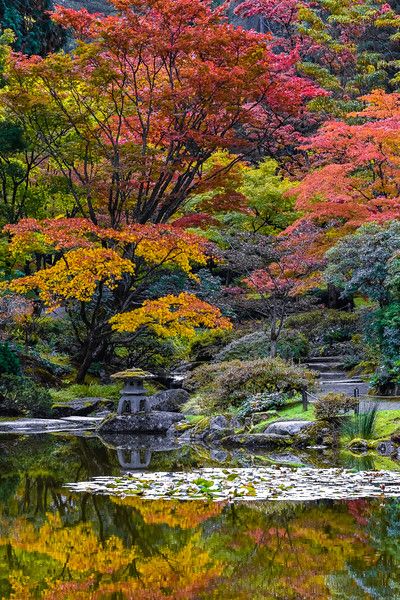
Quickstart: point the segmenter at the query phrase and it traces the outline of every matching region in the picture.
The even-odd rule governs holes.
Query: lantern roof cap
[[[139,379],[143,380],[155,378],[155,375],[149,372],[139,368],[134,368],[130,369],[127,369],[116,373],[111,375],[111,379]]]

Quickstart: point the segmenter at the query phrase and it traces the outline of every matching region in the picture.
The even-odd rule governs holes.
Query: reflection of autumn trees
[[[195,531],[189,536],[180,537],[178,532],[171,544],[158,548],[156,541],[150,554],[144,553],[140,544],[127,546],[119,536],[111,535],[102,543],[92,523],[78,523],[67,527],[57,514],[48,514],[46,520],[38,529],[24,517],[17,517],[8,528],[1,524],[0,548],[4,550],[3,564],[8,563],[10,574],[9,580],[16,598],[28,598],[33,597],[74,599],[89,593],[91,598],[104,598],[120,592],[124,598],[164,598],[172,595],[175,599],[196,598],[197,594],[208,587],[212,579],[220,575],[224,566],[220,560],[211,558],[207,550],[202,548],[201,531]],[[213,515],[219,510],[213,505],[209,512],[203,511],[203,519],[207,519],[209,514]],[[188,505],[199,523],[197,508],[195,503]],[[136,512],[132,511],[133,519]]]
[[[369,502],[361,500],[350,503],[350,509],[357,521],[365,527],[368,540],[374,551],[370,555],[370,559],[367,563],[356,556],[347,561],[346,569],[343,573],[333,574],[329,577],[329,585],[332,599],[341,599],[345,593],[354,600],[362,600],[367,597],[382,600],[390,600],[400,598],[400,500],[390,500],[378,506],[379,501]],[[349,590],[353,590],[352,595],[349,594]]]
[[[400,597],[400,504],[396,501],[374,501],[328,502],[316,504],[246,503],[235,505],[170,500],[144,501],[138,497],[120,498],[70,494],[62,486],[63,481],[86,478],[103,473],[117,474],[116,457],[109,451],[84,440],[54,440],[41,446],[30,440],[31,454],[27,452],[26,441],[21,438],[12,453],[0,455],[0,598],[59,600],[123,600],[164,600],[169,597],[178,600],[311,600],[340,599],[343,590],[351,600],[369,599],[366,588],[381,599]],[[173,464],[183,458],[173,452]],[[161,453],[156,462],[159,469],[163,459]]]
[[[308,504],[256,503],[231,507],[200,502],[156,501],[143,501],[139,498],[111,499],[100,498],[97,511],[103,514],[103,541],[94,517],[90,522],[79,522],[79,512],[72,510],[76,497],[72,496],[68,504],[70,513],[63,518],[57,513],[48,513],[42,525],[38,527],[22,515],[0,523],[0,565],[9,569],[7,594],[0,587],[1,597],[9,597],[12,589],[16,598],[44,598],[48,600],[87,598],[131,598],[136,600],[189,599],[242,599],[321,600],[331,598],[334,581],[344,581],[350,597],[361,598],[356,582],[349,577],[349,568],[371,566],[376,556],[366,532],[360,528],[359,505],[340,503]],[[366,503],[371,511],[380,515],[379,503]],[[400,563],[392,555],[392,567]],[[117,523],[119,531],[111,532]],[[386,549],[381,546],[382,557]]]
[[[371,552],[366,536],[359,534],[357,525],[344,504],[294,505],[259,503],[237,508],[231,516],[227,517],[218,534],[211,542],[216,557],[222,557],[231,567],[221,582],[207,598],[223,598],[227,600],[244,600],[248,598],[262,598],[286,600],[323,600],[331,597],[326,578],[332,572],[339,573],[346,568],[346,561],[358,555],[363,562]]]
[[[177,502],[165,500],[144,501],[137,497],[128,497],[123,499],[116,497],[111,499],[114,503],[124,506],[129,506],[136,509],[141,515],[146,524],[165,524],[171,527],[179,527],[183,529],[187,529],[194,528],[210,518],[220,515],[224,507],[224,503],[211,503],[199,501],[191,502]]]

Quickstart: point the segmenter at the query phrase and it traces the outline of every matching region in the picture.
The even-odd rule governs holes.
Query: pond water
[[[63,484],[103,475],[120,476],[129,462],[148,463],[148,468],[155,471],[176,470],[182,471],[205,466],[241,466],[268,465],[275,462],[313,466],[341,466],[361,470],[377,468],[398,469],[399,464],[379,457],[323,454],[320,450],[302,455],[252,455],[243,451],[228,452],[201,447],[163,448],[149,442],[132,457],[131,445],[117,452],[122,440],[105,440],[67,435],[0,436],[0,598],[62,600],[88,599],[181,600],[191,599],[246,600],[400,599],[400,499],[388,499],[306,502],[245,502],[234,504],[197,501],[144,500],[137,497],[119,498],[69,492]]]

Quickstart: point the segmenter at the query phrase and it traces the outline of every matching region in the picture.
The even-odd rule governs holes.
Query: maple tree
[[[321,269],[323,265],[322,259],[311,250],[320,236],[317,228],[305,226],[290,235],[270,236],[255,234],[235,234],[226,239],[228,247],[223,253],[226,264],[233,271],[237,285],[231,285],[225,288],[225,293],[233,306],[240,306],[242,310],[252,311],[266,319],[269,332],[271,357],[275,357],[277,352],[277,343],[286,319],[293,309],[293,300],[308,290],[318,286],[321,281]]]
[[[323,228],[325,235],[325,250],[341,237],[367,222],[382,222],[400,218],[400,182],[398,174],[399,170],[400,95],[396,93],[388,94],[379,89],[362,98],[366,105],[362,110],[350,113],[347,120],[328,122],[321,127],[320,131],[305,144],[304,148],[308,150],[314,167],[293,191],[297,197],[297,209],[303,212],[303,216],[293,224],[292,229],[296,229],[303,221],[312,221]]]
[[[224,174],[219,181],[214,179],[212,188],[197,192],[189,198],[182,210],[183,215],[173,221],[174,225],[186,228],[199,228],[204,230],[209,238],[220,241],[218,231],[244,230],[269,234],[276,234],[284,229],[296,219],[297,215],[294,209],[294,197],[290,191],[293,187],[293,181],[282,176],[277,161],[270,159],[265,159],[254,166],[244,161],[237,162],[230,170],[228,174]],[[229,163],[231,156],[225,152],[215,152],[204,167],[205,173],[212,170],[222,171],[221,167]]]
[[[36,145],[47,154],[51,171],[63,177],[74,200],[73,214],[88,217],[95,223],[105,222],[113,227],[123,222],[167,222],[202,180],[202,167],[213,152],[222,147],[234,149],[236,156],[222,169],[226,172],[242,156],[248,156],[265,142],[278,154],[290,143],[306,111],[306,101],[325,93],[316,84],[295,76],[291,63],[272,55],[267,47],[265,36],[233,27],[227,23],[220,9],[212,9],[209,2],[198,0],[138,0],[127,2],[113,0],[116,14],[105,16],[59,7],[53,17],[57,23],[73,30],[79,42],[70,53],[51,54],[44,59],[12,53],[6,71],[7,87],[2,90],[1,101],[10,119],[23,128],[41,132]]]
[[[102,228],[85,219],[62,219],[44,220],[26,219],[15,225],[7,225],[6,230],[11,236],[9,251],[16,261],[23,261],[25,268],[34,268],[35,272],[2,284],[3,288],[19,294],[34,291],[46,307],[52,310],[62,306],[69,316],[80,348],[78,380],[82,381],[92,362],[108,348],[113,330],[120,332],[133,332],[150,326],[158,335],[192,337],[197,327],[226,329],[230,327],[229,321],[222,316],[218,308],[198,299],[192,294],[171,295],[152,300],[146,298],[147,286],[158,270],[178,269],[195,279],[191,266],[206,263],[207,258],[204,240],[193,234],[168,225],[129,225],[119,230]]]
[[[388,3],[378,0],[364,0],[357,2],[346,0],[283,0],[279,2],[272,0],[245,0],[236,5],[235,13],[242,18],[259,18],[259,30],[270,33],[270,46],[275,54],[291,56],[296,63],[297,72],[316,81],[325,89],[330,90],[330,95],[317,101],[314,107],[320,110],[337,113],[347,109],[353,99],[362,94],[369,92],[374,88],[388,85],[393,72],[393,65],[396,58],[396,39],[395,35],[398,25],[395,12]]]

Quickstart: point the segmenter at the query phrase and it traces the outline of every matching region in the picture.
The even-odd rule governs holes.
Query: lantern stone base
[[[184,419],[183,415],[178,413],[159,411],[153,411],[151,412],[143,412],[110,417],[100,424],[98,431],[101,433],[135,433],[139,434],[160,433],[166,433],[172,425]]]

